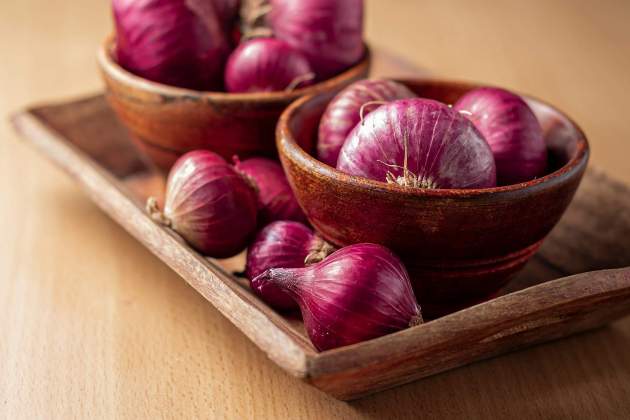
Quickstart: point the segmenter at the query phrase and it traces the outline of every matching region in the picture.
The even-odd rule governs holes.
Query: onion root
[[[171,220],[167,217],[164,214],[159,208],[158,202],[156,198],[152,196],[147,199],[145,208],[150,217],[156,222],[163,226],[170,227],[172,224]]]

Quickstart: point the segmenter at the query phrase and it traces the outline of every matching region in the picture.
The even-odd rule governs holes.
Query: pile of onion
[[[330,78],[358,62],[364,56],[363,31],[363,0],[244,0],[241,7],[238,0],[112,0],[114,18],[116,29],[116,59],[121,66],[142,77],[165,84],[201,90],[220,90],[224,88],[229,92],[262,92],[291,90],[307,86],[315,81]]]
[[[452,106],[430,99],[418,98],[402,84],[387,80],[365,80],[354,83],[338,94],[329,104],[320,121],[316,156],[322,161],[348,174],[411,188],[436,189],[451,189],[486,188],[529,181],[544,174],[547,168],[547,151],[540,123],[523,98],[504,89],[484,87],[472,90],[463,96]]]
[[[398,257],[382,245],[365,243],[351,245],[337,250],[310,229],[279,163],[260,157],[229,163],[213,152],[200,150],[184,154],[169,172],[163,210],[154,198],[148,199],[147,208],[154,220],[173,229],[198,251],[211,257],[229,257],[247,248],[245,272],[254,293],[277,310],[300,310],[307,333],[316,349],[323,351],[372,339],[422,323],[422,315],[406,269]],[[324,112],[319,128],[317,152],[320,159],[348,174],[412,189],[458,189],[495,187],[498,177],[501,183],[522,182],[544,174],[547,158],[541,127],[532,111],[520,96],[498,88],[478,88],[463,96],[453,107],[432,99],[420,98],[402,84],[386,80],[366,80],[354,84],[335,97]],[[285,40],[261,38],[247,41],[238,48],[228,64],[225,83],[233,91],[288,89],[313,80],[303,76],[317,70],[308,56]],[[298,10],[341,11],[342,6],[318,9],[308,0],[297,6],[287,0],[270,1],[271,6],[292,4]],[[263,57],[267,48],[275,49],[292,64],[282,68],[282,60],[268,57],[255,59],[262,67],[250,66],[252,57]],[[229,9],[209,8],[197,9],[200,17],[222,12],[228,14]],[[272,19],[278,19],[278,9],[272,9]],[[259,78],[258,69],[272,78]]]

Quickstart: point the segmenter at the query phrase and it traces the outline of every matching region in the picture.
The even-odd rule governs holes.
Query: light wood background
[[[63,174],[19,141],[4,118],[8,113],[32,102],[70,97],[100,90],[101,84],[95,68],[94,50],[110,29],[107,0],[34,0],[0,1],[0,189],[0,227],[4,237],[0,244],[0,417],[11,418],[399,418],[630,418],[630,318],[604,329],[463,368],[350,403],[336,401],[284,374],[210,305],[99,210]],[[488,82],[542,97],[567,111],[584,129],[592,143],[593,163],[630,183],[630,120],[626,98],[630,91],[630,1],[586,1],[554,0],[520,1],[370,0],[367,9],[367,37],[371,43],[408,58],[428,74]]]

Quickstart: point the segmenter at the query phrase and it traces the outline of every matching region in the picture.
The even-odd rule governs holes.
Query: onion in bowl
[[[283,41],[271,38],[257,38],[243,42],[230,56],[227,63],[225,73],[225,85],[228,92],[259,92],[288,91],[311,84],[315,76],[307,59],[299,52]]]
[[[116,31],[116,58],[119,65],[137,75],[156,82],[181,87],[202,90],[219,90],[222,85],[222,74],[229,47],[229,43],[214,9],[197,0],[113,0],[112,4]]]
[[[336,168],[345,173],[412,188],[442,189],[447,188],[486,188],[496,186],[496,166],[491,150],[484,138],[466,117],[442,103],[431,99],[415,98],[395,101],[381,106],[371,113],[350,133],[341,150]]]
[[[267,21],[272,30],[275,37],[284,41],[306,56],[317,75],[319,80],[323,80],[346,69],[360,60],[366,51],[363,42],[363,0],[269,0],[270,10]]]
[[[336,165],[339,153],[348,135],[361,119],[378,106],[393,100],[416,97],[406,86],[394,81],[382,79],[366,79],[354,83],[338,93],[328,105],[320,121],[317,146],[317,159],[334,167]]]
[[[503,89],[488,87],[482,87],[468,92],[455,103],[454,108],[468,117],[484,136],[489,144],[495,157],[499,184],[506,185],[528,181],[544,174],[547,167],[547,151],[542,129],[536,117],[525,101],[519,96]]]

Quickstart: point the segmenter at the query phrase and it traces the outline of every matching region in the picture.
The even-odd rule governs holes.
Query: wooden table
[[[284,374],[201,297],[93,205],[69,179],[20,142],[5,120],[0,126],[0,225],[5,235],[0,252],[0,418],[195,418],[419,418],[527,417],[532,418],[630,418],[630,318],[604,329],[463,368],[350,403],[336,401]],[[536,1],[532,2],[368,0],[367,40],[406,57],[432,75],[476,80],[497,84],[542,97],[564,109],[580,123],[591,140],[594,164],[630,183],[627,95],[630,91],[630,3],[622,1]],[[110,29],[108,2],[22,0],[2,3],[0,21],[0,114],[4,116],[28,103],[84,94],[102,88],[93,60],[96,47]]]

